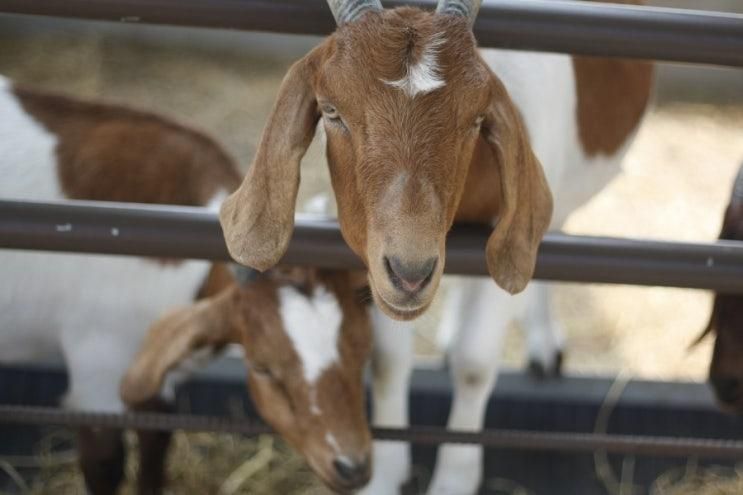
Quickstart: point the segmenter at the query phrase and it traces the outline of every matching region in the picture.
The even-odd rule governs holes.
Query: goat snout
[[[355,487],[363,486],[367,483],[371,475],[371,467],[368,457],[359,460],[355,460],[346,456],[339,456],[333,461],[333,465],[338,477],[344,485]]]
[[[409,294],[413,295],[424,289],[430,282],[438,261],[437,257],[430,258],[423,262],[406,262],[401,260],[397,257],[392,256],[383,258],[386,270],[392,284],[398,289]]]
[[[736,378],[730,377],[711,377],[710,381],[717,397],[720,401],[726,404],[732,404],[741,398],[741,381]]]

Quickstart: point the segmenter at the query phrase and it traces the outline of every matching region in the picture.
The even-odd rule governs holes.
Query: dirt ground
[[[0,73],[24,84],[90,98],[100,98],[157,111],[203,129],[218,138],[246,169],[253,154],[265,119],[288,61],[205,47],[173,45],[133,40],[127,42],[90,30],[24,34],[0,29]],[[567,223],[568,233],[706,242],[716,238],[732,180],[743,157],[743,106],[667,103],[651,110],[624,164],[624,172]],[[703,380],[710,353],[709,341],[689,351],[688,346],[703,328],[708,317],[711,298],[705,291],[617,286],[558,284],[557,313],[567,332],[568,373],[615,375],[621,369],[636,377],[678,380]],[[328,188],[320,143],[314,143],[304,164],[299,205]],[[421,356],[437,355],[433,335],[435,312],[419,321],[417,348]],[[522,366],[524,357],[522,334],[515,327],[508,336],[504,362],[510,366]]]

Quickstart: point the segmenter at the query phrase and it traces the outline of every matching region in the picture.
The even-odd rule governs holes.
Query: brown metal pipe
[[[216,214],[197,208],[93,202],[40,203],[0,200],[0,248],[131,255],[165,258],[229,259]],[[579,236],[549,233],[540,247],[536,275],[539,279],[583,282],[633,284],[711,289],[721,292],[743,293],[743,243],[722,240],[712,244],[679,243]],[[299,217],[291,244],[281,263],[300,265],[313,265],[328,268],[361,268],[362,264],[346,245],[335,221],[319,217]],[[447,244],[446,273],[487,276],[484,250],[490,230],[486,226],[459,225],[451,231]]]
[[[609,453],[635,455],[670,457],[728,458],[743,459],[743,441],[730,440],[597,434],[570,432],[544,432],[494,429],[477,432],[451,431],[438,427],[412,426],[406,429],[374,429],[373,434],[376,439],[402,440],[425,445],[438,445],[444,443],[478,444],[493,448],[542,451],[583,452],[605,451]],[[177,415],[158,413],[132,413],[116,414],[70,411],[47,407],[0,405],[0,423],[25,424],[51,424],[69,427],[89,426],[98,427],[169,431],[177,430],[194,431],[213,431],[254,435],[272,431],[264,423],[252,420],[213,416]]]
[[[590,55],[615,56],[743,67],[743,16],[690,10],[655,8],[570,1],[530,0],[500,0],[483,3],[474,30],[481,46]],[[325,35],[335,28],[334,20],[325,2],[300,0],[52,0],[0,0],[0,13],[38,15],[108,21],[280,32],[284,33]],[[433,0],[398,1],[385,2],[385,6],[413,5],[429,9],[436,7]]]

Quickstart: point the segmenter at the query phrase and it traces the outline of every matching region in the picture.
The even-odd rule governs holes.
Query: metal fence
[[[93,202],[40,203],[0,200],[0,248],[55,250],[59,251],[224,260],[229,258],[216,214],[198,208]],[[547,280],[632,284],[712,289],[722,292],[743,293],[743,243],[728,241],[706,244],[649,241],[581,236],[551,233],[541,243],[535,277]],[[318,266],[326,268],[362,268],[361,262],[346,245],[335,221],[319,217],[299,216],[291,243],[281,263]],[[488,275],[484,252],[490,229],[484,226],[462,225],[454,227],[447,241],[446,273]]]
[[[743,67],[743,19],[742,15],[539,0],[502,0],[484,3],[474,30],[482,46],[627,57]],[[75,202],[63,205],[2,201],[0,205],[0,247],[169,257],[228,258],[216,218],[202,210],[185,208]],[[743,248],[739,243],[690,244],[572,236],[549,234],[541,246],[536,276],[546,279],[695,287],[743,293]],[[0,13],[40,15],[118,21],[315,34],[329,33],[335,25],[323,1],[217,0],[34,0],[0,0]],[[284,261],[338,268],[361,266],[344,243],[333,221],[301,218]],[[448,439],[513,446],[585,450],[602,449],[643,453],[648,441],[636,438],[612,438],[541,433],[494,433],[465,436],[438,432],[437,441]],[[455,273],[486,274],[483,250],[488,233],[483,227],[456,228],[448,242],[447,269]],[[738,456],[743,448],[740,444],[680,442],[686,451]],[[19,411],[0,406],[0,420],[11,421]],[[667,449],[666,454],[678,452],[672,441],[652,448]],[[429,8],[434,2],[418,1],[408,3]],[[137,425],[136,417],[130,417],[128,425]],[[55,422],[53,414],[42,420]],[[406,437],[398,431],[393,438]],[[403,2],[387,2],[391,7]]]
[[[635,57],[655,60],[743,66],[743,15],[674,9],[585,3],[573,1],[527,0],[485,0],[473,29],[481,46],[593,55]],[[125,22],[266,31],[301,34],[328,34],[336,26],[324,1],[292,0],[115,0],[0,0],[0,13],[40,15]],[[412,5],[427,8],[435,6],[434,0],[395,1],[384,1],[386,6]]]

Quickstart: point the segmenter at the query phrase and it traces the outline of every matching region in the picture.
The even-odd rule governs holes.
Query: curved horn
[[[382,11],[383,9],[380,0],[327,0],[336,22],[339,26],[356,20],[367,11]]]
[[[440,14],[458,15],[467,18],[471,26],[473,24],[476,18],[481,4],[481,0],[474,0],[470,1],[466,0],[439,0],[436,12]]]

